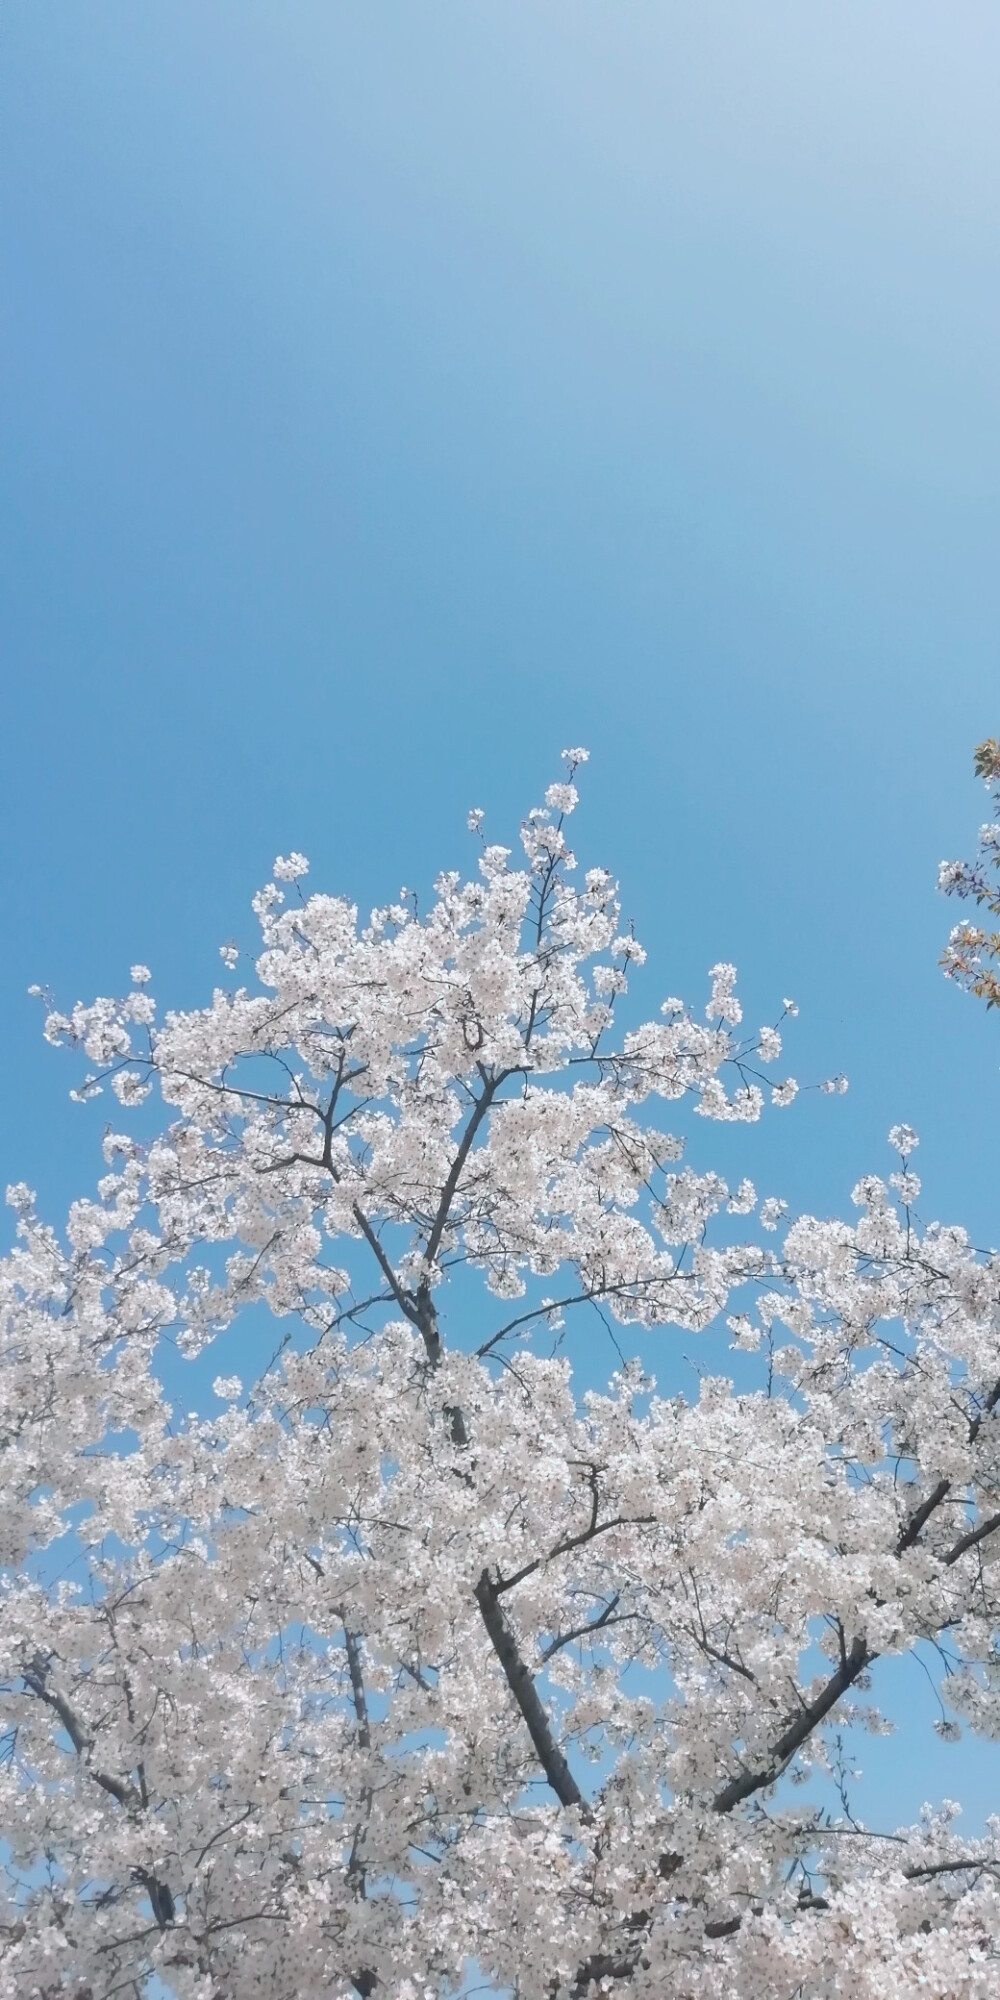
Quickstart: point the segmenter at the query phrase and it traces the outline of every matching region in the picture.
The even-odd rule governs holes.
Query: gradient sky
[[[984,802],[971,777],[972,744],[999,726],[1000,12],[992,2],[736,0],[406,0],[7,0],[0,19],[0,612],[4,697],[2,1028],[8,1057],[0,1127],[4,1175],[30,1180],[52,1218],[95,1177],[104,1109],[69,1106],[70,1065],[44,1048],[27,984],[48,982],[61,1002],[121,988],[134,958],[150,963],[161,999],[191,1005],[208,995],[223,938],[250,938],[247,902],[278,851],[306,850],[317,883],[370,904],[468,858],[465,809],[480,804],[500,839],[551,778],[565,742],[591,746],[577,835],[581,857],[613,866],[651,959],[639,996],[702,995],[708,963],[735,958],[752,1020],[799,1000],[790,1065],[802,1079],[847,1071],[847,1099],[811,1098],[741,1142],[741,1166],[798,1206],[842,1211],[859,1172],[888,1169],[887,1126],[904,1117],[920,1131],[926,1212],[965,1221],[978,1241],[1000,1240],[996,1159],[1000,1026],[943,981],[935,963],[956,911],[934,894],[937,860],[971,850]],[[967,1796],[974,1814],[1000,1805],[1000,1757],[940,1750],[922,1729],[909,1746],[865,1746],[890,1819],[943,1791]],[[898,1683],[913,1718],[934,1712],[912,1666]],[[720,1156],[710,1129],[694,1157]]]

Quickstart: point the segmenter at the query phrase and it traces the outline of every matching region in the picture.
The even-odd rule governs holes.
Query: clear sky
[[[757,0],[405,0],[6,0],[0,19],[0,634],[3,663],[2,1170],[33,1183],[52,1218],[95,1177],[103,1112],[68,1105],[69,1066],[42,1046],[27,984],[49,982],[61,1002],[121,988],[133,959],[150,963],[161,998],[191,1005],[209,994],[221,939],[250,936],[247,902],[277,851],[306,850],[317,883],[370,904],[468,857],[465,810],[481,804],[498,839],[539,795],[565,742],[589,744],[580,852],[615,869],[649,954],[648,1011],[667,990],[698,999],[709,962],[735,958],[755,1021],[799,1000],[790,1066],[804,1079],[846,1070],[848,1098],[806,1100],[746,1142],[741,1166],[798,1206],[842,1211],[859,1172],[889,1167],[884,1133],[900,1117],[919,1130],[927,1212],[965,1221],[979,1241],[999,1241],[1000,1025],[943,982],[935,962],[956,910],[934,894],[938,859],[971,850],[984,801],[971,779],[972,744],[1000,727],[1000,258],[1000,13],[992,0]],[[942,1789],[996,1807],[998,1762],[932,1749],[922,1733],[916,1765],[872,1745],[889,1816]]]

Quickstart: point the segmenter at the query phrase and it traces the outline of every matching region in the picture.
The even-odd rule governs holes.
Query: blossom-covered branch
[[[990,737],[978,745],[974,754],[975,773],[987,785],[993,810],[992,819],[980,827],[978,851],[972,862],[942,862],[939,871],[939,887],[946,893],[972,902],[989,917],[1000,919],[1000,742]],[[952,931],[941,961],[946,973],[978,997],[985,999],[988,1008],[1000,1004],[1000,931],[976,920],[960,922]]]

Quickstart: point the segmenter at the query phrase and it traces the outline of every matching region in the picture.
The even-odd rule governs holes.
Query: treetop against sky
[[[451,1993],[472,1964],[488,1985],[544,2000],[602,1991],[762,1996],[986,1995],[996,1975],[998,1826],[967,1837],[945,1801],[912,1827],[865,1826],[852,1799],[845,1726],[878,1734],[891,1725],[871,1687],[882,1660],[930,1650],[941,1665],[939,1737],[996,1733],[1000,1262],[957,1227],[919,1222],[914,1131],[895,1126],[896,1171],[859,1181],[848,1220],[817,1220],[684,1162],[686,1115],[740,1128],[794,1101],[777,1026],[745,1033],[732,965],[715,965],[702,1019],[669,997],[651,1019],[619,1027],[616,1014],[644,959],[604,867],[579,869],[568,839],[582,750],[521,826],[520,858],[470,815],[479,866],[371,913],[306,887],[306,858],[287,854],[255,900],[261,946],[252,967],[224,945],[224,982],[204,1008],[159,1016],[143,964],[124,998],[47,1010],[46,1035],[87,1059],[77,1095],[114,1097],[99,1189],[71,1206],[63,1242],[15,1186],[19,1245],[3,1267],[5,1823],[10,1826],[4,1964],[10,1992],[79,1995],[166,1985],[181,2000],[310,1989],[342,1995]],[[193,1357],[264,1311],[274,1326],[271,1365],[214,1377],[212,1410],[184,1415],[163,1387],[163,1347]],[[620,1342],[697,1335],[723,1318],[746,1383],[706,1372],[693,1395],[668,1395]],[[601,1390],[575,1386],[575,1320],[592,1312],[619,1328],[620,1365]],[[462,1299],[472,1278],[485,1290],[489,1332],[471,1341]]]

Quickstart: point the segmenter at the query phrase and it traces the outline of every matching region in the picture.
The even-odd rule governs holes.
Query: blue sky
[[[614,868],[651,957],[643,988],[651,1012],[665,990],[699,998],[712,960],[735,958],[753,1019],[771,1018],[785,993],[800,1001],[790,1064],[803,1079],[846,1070],[848,1098],[805,1100],[747,1143],[744,1168],[798,1206],[841,1210],[860,1171],[887,1167],[886,1128],[903,1117],[919,1130],[927,1209],[1000,1241],[995,1173],[1000,1027],[942,980],[935,962],[955,912],[933,890],[937,860],[971,849],[984,802],[971,777],[971,746],[999,726],[1000,326],[1000,15],[990,3],[614,0],[410,0],[212,0],[8,0],[0,24],[0,640],[4,660],[2,1165],[30,1180],[53,1218],[97,1173],[102,1111],[71,1108],[67,1062],[44,1049],[26,986],[40,979],[65,1001],[119,988],[138,957],[169,1002],[207,997],[221,939],[250,936],[248,901],[277,851],[306,850],[317,882],[369,904],[468,856],[465,810],[480,804],[501,838],[552,775],[564,743],[590,744],[579,851]],[[924,1791],[974,1787],[971,1764],[934,1752]],[[885,1797],[913,1803],[897,1754]]]

